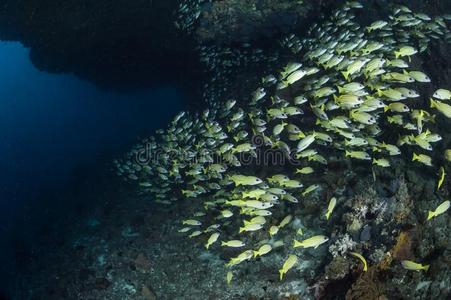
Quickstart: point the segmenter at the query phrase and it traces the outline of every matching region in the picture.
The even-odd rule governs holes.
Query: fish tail
[[[343,71],[341,72],[345,79],[348,80],[349,78],[349,72],[345,71]]]
[[[437,107],[437,103],[431,98],[430,99],[430,108],[432,108]]]
[[[425,265],[424,267],[423,265],[423,270],[428,271],[430,266],[431,265]]]
[[[326,219],[327,221],[330,217],[330,212],[327,212],[326,215]]]
[[[395,51],[394,54],[395,54],[395,58],[398,59],[400,55],[400,51]]]
[[[205,247],[208,251],[209,248],[209,244],[206,244]]]
[[[244,227],[240,227],[239,232],[240,233],[241,233],[245,230]]]
[[[221,246],[226,246],[226,242],[222,241],[221,242]]]
[[[433,211],[428,211],[428,215],[427,220],[429,220],[433,218],[434,216],[435,218],[435,215]]]
[[[253,256],[254,258],[258,256],[259,252],[257,251],[253,251]]]
[[[415,153],[413,153],[412,161],[418,160],[419,158],[419,156]]]
[[[344,91],[344,88],[339,86],[338,85],[338,90],[340,94]],[[335,95],[334,94],[334,96],[335,96]],[[335,99],[335,98],[334,97],[334,99]]]
[[[335,102],[336,104],[337,102],[338,97],[334,94],[333,93],[333,98]],[[340,88],[341,87],[338,88],[340,93],[341,93]]]
[[[389,110],[389,106],[387,105],[385,105],[384,108],[384,112],[387,112]]]
[[[283,274],[284,275],[283,269],[280,269],[279,271],[280,277],[280,282],[283,278]]]
[[[350,156],[350,152],[346,150],[345,151],[345,156]]]

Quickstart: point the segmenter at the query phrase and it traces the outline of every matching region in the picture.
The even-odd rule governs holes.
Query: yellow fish
[[[293,248],[301,247],[304,248],[309,248],[313,247],[315,249],[320,245],[327,242],[329,240],[326,236],[320,235],[319,235],[300,241],[294,240],[294,243]]]
[[[330,217],[330,216],[336,205],[337,199],[334,197],[333,196],[330,200],[326,214],[326,219],[327,221]]]
[[[450,207],[450,203],[451,204],[449,200],[448,200],[446,201],[445,201],[441,204],[433,211],[429,211],[428,214],[427,220],[429,220],[433,218],[438,216],[438,215],[442,214],[447,211]]]
[[[245,185],[255,185],[259,184],[263,182],[262,180],[254,176],[235,175],[234,175],[229,178],[235,183],[236,186]]]
[[[278,233],[279,227],[274,225],[272,226],[271,226],[269,230],[270,236],[272,236]]]
[[[297,262],[297,256],[295,255],[289,255],[289,256],[285,262],[284,263],[282,267],[279,271],[280,275],[280,280],[284,279],[283,278],[283,275],[289,271]]]
[[[403,57],[408,56],[410,61],[410,56],[411,56],[417,53],[418,51],[414,48],[410,46],[406,46],[402,47],[394,52],[396,60],[397,59],[400,57]]]
[[[361,254],[354,252],[350,252],[350,254],[358,258],[362,261],[364,266],[363,271],[365,271],[366,273],[367,269],[367,264],[366,260]]]
[[[426,271],[429,269],[429,265],[425,265],[421,264],[408,260],[402,260],[401,263],[404,269],[410,270],[414,270],[417,271],[422,270]]]
[[[209,238],[206,244],[205,243],[205,248],[208,249],[209,249],[210,246],[218,240],[220,234],[218,233],[213,233]]]
[[[221,246],[233,247],[236,248],[245,246],[245,243],[239,240],[230,240],[226,242],[224,241],[221,242]]]
[[[430,156],[423,154],[419,154],[413,153],[413,156],[412,161],[418,161],[428,166],[432,166],[432,160]]]
[[[431,102],[430,107],[432,108],[436,108],[444,115],[448,118],[451,118],[451,106],[447,104],[443,103],[439,101],[436,101],[431,98],[430,101]]]
[[[232,281],[233,275],[232,271],[228,271],[226,277],[227,284],[230,285],[231,281]]]
[[[279,226],[278,224],[279,229],[284,227],[292,220],[292,216],[291,215],[288,215],[280,222]]]
[[[297,169],[295,172],[295,174],[310,174],[314,172],[313,168],[309,167],[303,167],[305,168]]]
[[[253,223],[249,224],[248,224],[243,227],[240,227],[239,232],[240,233],[244,231],[256,231],[261,229],[262,227],[263,229],[263,224]]]
[[[438,186],[437,189],[441,189],[440,188],[442,185],[444,181],[446,175],[445,171],[443,167],[440,167],[440,178],[438,182]]]
[[[258,250],[253,252],[253,256],[255,259],[255,257],[264,255],[268,253],[272,250],[272,246],[268,244],[263,244]]]

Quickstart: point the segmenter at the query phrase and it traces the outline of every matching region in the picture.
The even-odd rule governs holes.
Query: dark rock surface
[[[30,55],[33,62],[40,70],[57,73],[73,73],[81,78],[95,82],[99,86],[118,89],[145,87],[154,84],[177,84],[183,87],[190,85],[189,89],[193,89],[192,83],[201,75],[197,57],[190,41],[177,34],[173,25],[172,14],[178,4],[178,0],[120,0],[110,1],[88,0],[63,0],[59,1],[47,0],[5,0],[0,3],[0,39],[5,40],[19,41],[31,50]]]

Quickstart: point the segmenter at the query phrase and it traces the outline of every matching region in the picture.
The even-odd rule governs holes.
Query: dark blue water
[[[60,216],[64,217],[71,211],[64,211],[65,201],[70,201],[70,195],[64,191],[75,191],[77,184],[87,178],[96,181],[95,176],[105,169],[108,161],[141,136],[149,135],[152,131],[165,125],[172,116],[182,109],[182,96],[176,87],[169,86],[120,94],[100,89],[71,75],[65,74],[50,74],[42,72],[33,67],[28,56],[28,51],[19,44],[2,42],[0,46],[0,247],[0,274],[5,275],[15,270],[2,261],[11,262],[10,258],[18,240],[24,244],[33,243],[36,222],[44,221],[55,207],[61,210]]]

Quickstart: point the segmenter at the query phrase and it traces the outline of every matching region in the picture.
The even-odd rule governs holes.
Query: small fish
[[[372,163],[378,166],[383,167],[388,167],[390,166],[390,162],[386,159],[380,158],[382,159],[376,159],[374,157]]]
[[[226,277],[227,284],[230,285],[231,282],[233,278],[233,274],[232,271],[228,271]]]
[[[327,211],[325,217],[326,215],[326,220],[328,220],[336,205],[337,199],[334,197],[333,196],[330,200]]]
[[[445,171],[443,167],[440,167],[440,177],[438,183],[437,189],[441,189],[440,188],[442,185],[444,181],[446,175]]]
[[[327,242],[329,240],[326,236],[322,235],[318,235],[301,241],[294,240],[293,248],[301,247],[304,248],[308,248],[312,247],[315,249],[320,245]]]
[[[305,189],[302,193],[302,196],[305,196],[310,193],[314,191],[320,187],[320,185],[316,184],[312,184],[314,185],[311,185]]]
[[[208,249],[209,249],[210,246],[218,240],[220,234],[218,233],[213,233],[209,238],[206,244],[205,243],[205,248]]]
[[[295,174],[310,174],[314,172],[314,169],[310,167],[305,167],[300,169],[298,169],[300,168],[296,169]]]
[[[180,233],[184,233],[192,229],[192,227],[186,227],[182,228],[179,230],[177,231]]]
[[[272,236],[278,233],[279,229],[279,227],[274,225],[269,228],[269,232],[270,236]]]
[[[235,248],[237,248],[245,246],[245,243],[239,240],[230,240],[228,241],[221,241],[221,246],[225,246]]]
[[[197,231],[192,232],[189,236],[189,238],[192,238],[198,236],[202,234],[202,231],[197,230]]]
[[[429,220],[433,218],[438,216],[438,215],[442,214],[447,211],[450,207],[450,203],[451,204],[449,200],[448,200],[446,201],[445,201],[441,204],[433,211],[428,211],[428,215],[427,220]]]
[[[422,163],[428,166],[432,166],[432,158],[430,156],[423,154],[419,154],[413,153],[413,156],[412,161],[417,161]]]
[[[388,22],[380,20],[374,22],[367,27],[366,28],[368,32],[368,33],[374,30],[381,29],[387,25],[388,23]]]
[[[289,224],[292,219],[292,215],[287,215],[280,223],[278,226],[279,229],[284,227],[288,224]]]
[[[284,279],[283,278],[283,275],[287,273],[297,262],[297,256],[295,255],[289,255],[289,256],[285,262],[284,263],[282,267],[279,271],[280,275],[280,280]]]
[[[449,161],[451,161],[451,149],[446,149],[444,153],[444,158]]]
[[[239,233],[242,233],[244,231],[248,232],[253,231],[257,231],[263,228],[263,224],[253,223],[251,223],[239,228]]]
[[[403,260],[402,259],[401,264],[404,269],[418,271],[422,270],[427,271],[428,271],[429,267],[429,265],[425,265],[408,260]]]
[[[451,118],[451,106],[447,104],[443,103],[439,101],[436,101],[431,98],[430,101],[431,102],[430,106],[431,108],[435,108],[448,118]]]
[[[371,160],[371,156],[367,153],[363,151],[348,151],[346,150],[345,152],[345,156],[358,159],[365,160]]]
[[[262,180],[254,176],[235,175],[234,175],[230,177],[233,182],[234,182],[236,186],[245,185],[255,185],[259,184],[263,182]]]
[[[222,217],[227,218],[231,218],[229,217],[233,216],[233,212],[227,209],[223,210],[221,212]]]
[[[199,226],[202,224],[200,221],[192,219],[187,219],[189,220],[183,220],[182,223],[184,225]]]
[[[354,252],[350,252],[350,254],[358,258],[362,261],[364,266],[363,271],[365,271],[366,273],[367,269],[367,264],[366,260],[361,254]]]
[[[263,244],[258,250],[253,252],[253,256],[255,259],[255,257],[264,255],[268,253],[272,250],[272,246],[268,244]]]
[[[446,89],[439,89],[435,91],[433,95],[434,98],[442,100],[450,100],[451,98],[451,91],[450,91]]]
[[[418,51],[414,48],[410,46],[405,46],[398,49],[398,50],[394,52],[396,60],[397,58],[408,56],[410,60],[410,56],[411,56],[417,53]]]

